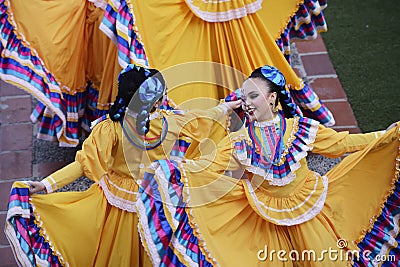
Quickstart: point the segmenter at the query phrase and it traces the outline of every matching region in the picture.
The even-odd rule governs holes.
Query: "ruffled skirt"
[[[137,205],[142,241],[156,265],[165,266],[343,266],[350,264],[357,266],[374,266],[380,263],[384,266],[398,266],[400,258],[399,241],[400,194],[399,173],[400,168],[399,143],[400,128],[397,126],[363,150],[349,156],[326,174],[328,180],[326,200],[322,208],[305,220],[297,224],[285,225],[277,223],[263,217],[261,212],[251,203],[245,181],[234,179],[224,175],[205,171],[191,171],[191,166],[165,160],[157,162],[154,173],[147,173],[139,191]],[[286,197],[267,196],[269,208],[274,211],[285,210],[287,202],[300,202],[307,200],[300,189]],[[298,205],[300,212],[303,207]]]
[[[86,192],[63,192],[57,193],[28,195],[28,185],[23,182],[15,182],[11,191],[5,231],[14,252],[15,257],[20,266],[152,266],[152,265],[141,244],[137,226],[138,220],[136,213],[123,210],[109,204],[101,187],[97,183],[91,186]]]
[[[0,55],[0,76],[2,80],[13,84],[32,94],[40,101],[31,116],[33,122],[39,121],[38,137],[45,140],[58,141],[61,146],[77,146],[82,129],[89,131],[90,122],[107,113],[117,94],[117,77],[120,70],[130,63],[162,69],[184,62],[203,61],[219,62],[235,68],[248,75],[252,69],[267,64],[275,65],[281,69],[297,93],[295,97],[313,117],[325,124],[332,125],[334,121],[329,111],[320,102],[315,93],[300,81],[292,70],[288,70],[289,66],[282,66],[284,59],[282,51],[288,59],[291,38],[312,39],[316,37],[318,32],[327,30],[322,11],[326,4],[326,0],[247,1],[263,7],[258,14],[249,13],[241,22],[211,23],[203,21],[191,12],[189,1],[108,1],[98,0],[58,1],[52,2],[35,0],[29,8],[23,0],[0,1],[0,30],[1,34]],[[220,99],[228,94],[224,88],[211,87],[204,85],[184,91],[170,91],[172,100],[178,103],[197,97]],[[191,56],[200,53],[204,53],[195,58]],[[248,21],[250,15],[257,18]],[[252,35],[242,37],[242,33]],[[144,9],[150,8],[150,14]],[[249,8],[249,12],[257,10]]]

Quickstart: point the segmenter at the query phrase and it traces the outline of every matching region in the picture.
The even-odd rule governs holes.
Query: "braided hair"
[[[166,86],[164,78],[158,70],[154,69],[148,69],[131,64],[121,72],[118,78],[118,93],[115,102],[111,107],[109,113],[111,120],[116,121],[120,121],[124,118],[127,107],[133,112],[137,114],[136,126],[138,133],[143,135],[147,133],[149,129],[149,114],[154,106],[154,103],[161,99],[166,90],[165,91]],[[159,86],[163,88],[163,92],[158,92],[154,96],[154,100],[148,97],[143,98],[143,93],[138,92],[149,79],[157,80],[160,84]]]

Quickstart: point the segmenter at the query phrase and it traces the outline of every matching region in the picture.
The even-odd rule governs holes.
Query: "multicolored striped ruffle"
[[[9,9],[10,1],[0,1],[0,32],[1,36],[0,45],[0,78],[5,81],[22,88],[37,98],[41,102],[52,109],[54,114],[58,116],[61,123],[61,129],[66,128],[66,111],[63,104],[61,89],[59,84],[51,73],[46,69],[45,65],[38,55],[36,51],[30,47],[28,42],[24,38],[17,30],[15,22]],[[70,140],[66,137],[67,141],[73,142],[75,140]]]
[[[37,53],[17,30],[16,24],[13,20],[11,11],[9,9],[9,0],[0,0],[0,32],[1,36],[0,53],[0,78],[5,81],[24,89],[36,97],[40,103],[31,116],[33,121],[40,121],[38,137],[46,140],[59,141],[61,146],[76,146],[79,142],[79,133],[81,129],[89,130],[90,121],[106,113],[108,108],[97,109],[97,102],[98,92],[92,87],[81,90],[75,94],[66,94],[61,91],[60,84],[47,68]],[[109,0],[106,6],[104,1],[91,1],[97,2],[101,8],[105,8],[105,12],[100,29],[118,46],[118,60],[121,67],[133,62],[140,65],[147,66],[148,62],[138,29],[135,25],[135,18],[132,5],[129,1]],[[326,1],[306,0],[292,19],[285,32],[277,42],[289,44],[291,38],[298,38],[305,39],[314,37],[316,32],[324,29],[325,23],[321,10],[326,6]],[[313,118],[317,119],[326,125],[332,125],[332,117],[328,110],[320,104],[310,108],[317,116],[309,115]],[[286,47],[283,51],[290,46],[285,44],[281,47]],[[308,99],[306,103],[312,103]]]
[[[82,128],[83,129],[90,132],[90,126],[92,121],[108,113],[108,110],[97,109],[98,92],[94,87],[90,87],[85,91],[76,93],[75,95],[70,95],[63,92],[63,102],[66,108],[66,118],[67,120],[64,134],[70,142],[66,143],[62,141],[61,135],[64,126],[63,122],[58,115],[54,113],[51,109],[40,102],[37,105],[31,115],[31,120],[35,122],[39,121],[38,138],[50,141],[59,141],[61,146],[76,146],[79,142],[80,133]]]
[[[237,158],[246,168],[249,171],[261,176],[271,184],[278,186],[283,186],[292,182],[295,177],[295,171],[300,168],[299,161],[307,156],[307,151],[310,151],[315,140],[319,123],[311,119],[302,117],[294,117],[293,128],[290,134],[288,141],[285,145],[286,149],[282,151],[278,163],[273,163],[263,162],[261,159],[262,155],[251,144],[254,142],[243,138],[243,136],[238,136],[237,140],[235,140],[234,146]]]
[[[175,160],[182,159],[183,159],[185,155],[187,150],[191,143],[186,140],[181,139],[177,139],[170,153],[170,158]]]
[[[105,10],[104,16],[101,23],[100,28],[117,46],[118,50],[118,61],[121,67],[125,68],[128,64],[133,63],[144,66],[148,66],[148,63],[143,44],[137,27],[135,24],[135,18],[132,5],[128,1],[124,0],[119,1],[117,0],[109,0]]]
[[[140,34],[135,24],[134,10],[130,3],[125,0],[119,1],[109,1],[105,9],[105,14],[100,29],[118,46],[119,60],[120,65],[123,67],[132,62],[146,66],[149,64],[146,56],[144,46],[141,39]],[[289,22],[285,30],[281,33],[280,37],[275,41],[290,64],[290,39],[311,40],[317,38],[317,33],[327,31],[327,25],[322,11],[327,5],[327,0],[305,0],[303,4],[299,5],[299,8]]]
[[[152,261],[155,266],[212,266],[205,255],[203,250],[207,251],[198,236],[195,229],[191,228],[182,193],[183,187],[182,177],[176,161],[160,160],[153,163],[156,174],[146,173],[140,187],[137,202],[137,210],[139,218],[139,230],[141,234],[142,240]]]
[[[354,266],[376,266],[382,264],[379,266],[400,266],[400,249],[399,245],[400,241],[400,224],[400,181],[398,180],[395,184],[395,188],[392,194],[390,195],[385,204],[380,215],[375,222],[372,229],[365,235],[362,241],[358,244],[358,248],[360,248],[359,259],[354,262]]]
[[[0,1],[0,32],[1,36],[0,51],[0,78],[25,90],[37,98],[39,102],[31,116],[33,122],[40,120],[38,135],[39,138],[53,141],[59,141],[61,146],[76,146],[79,142],[79,133],[82,128],[89,131],[90,121],[107,112],[97,108],[98,91],[92,87],[85,88],[77,90],[75,94],[71,94],[63,93],[60,87],[60,84],[49,70],[48,70],[36,51],[32,48],[22,34],[17,31],[17,27],[12,14],[9,8],[10,2],[6,1]]]
[[[304,82],[304,86],[300,89],[293,89],[289,91],[297,104],[301,109],[303,113],[303,116],[311,118],[320,122],[325,126],[329,127],[334,125],[335,123],[334,117],[327,107],[323,104],[317,95],[313,90],[308,84]]]
[[[64,266],[69,264],[63,263],[62,257],[56,253],[47,240],[40,234],[44,231],[37,224],[32,205],[29,202],[29,192],[28,188],[23,188],[13,187],[10,194],[5,232],[14,250],[14,254],[18,262],[23,266],[46,266]]]
[[[327,0],[305,0],[303,4],[299,6],[299,8],[288,24],[285,30],[281,33],[280,38],[276,40],[277,45],[285,56],[290,64],[290,44],[291,40],[295,39],[304,40],[312,40],[316,38],[318,33],[327,31],[327,27],[325,19],[322,11],[327,5]]]

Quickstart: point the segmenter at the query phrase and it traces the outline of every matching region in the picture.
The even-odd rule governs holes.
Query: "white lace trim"
[[[89,2],[91,2],[98,8],[102,8],[100,9],[105,10],[107,5],[107,1],[103,0],[89,0]]]
[[[206,242],[201,234],[199,226],[194,222],[191,223],[194,225],[194,229],[193,229],[196,234],[197,238],[201,241],[202,245],[199,244],[199,247],[201,247],[205,250],[203,251],[208,257],[208,258],[212,260],[213,265],[218,266],[220,266],[217,261],[211,254],[207,247]],[[181,171],[182,178],[184,178],[184,189],[186,189],[187,195],[187,202],[188,204],[185,209],[187,213],[190,213],[191,218],[195,218],[195,217],[191,208],[190,207],[190,192],[188,180],[185,169],[184,168],[182,163],[179,163],[179,164]]]
[[[150,253],[149,252],[149,256],[154,266],[159,266],[161,261],[156,245],[153,241],[150,229],[148,226],[148,219],[146,215],[146,209],[138,194],[137,202],[136,200],[139,217],[139,223],[138,227],[141,239],[144,238]],[[187,248],[181,244],[178,239],[177,240],[173,234],[171,241],[171,243],[176,250],[183,256],[184,260],[192,266],[198,267],[198,263],[194,262],[188,255],[186,255]],[[165,176],[160,165],[157,163],[153,163],[151,167],[153,170],[156,169],[156,175],[160,175],[161,180],[157,178],[157,182],[161,185],[162,192],[167,188],[167,183],[165,179]],[[177,225],[175,222],[174,215],[171,205],[168,205],[169,212],[171,213],[174,220],[175,228],[176,231]],[[162,193],[165,195],[168,195],[168,190]],[[209,257],[211,255],[208,253]]]
[[[252,166],[254,165],[248,164],[246,170],[254,174],[264,177],[264,180],[268,181],[270,185],[279,186],[283,186],[289,184],[295,179],[296,175],[294,172],[295,171],[302,166],[298,163],[293,164],[293,166],[297,168],[293,169],[291,167],[291,171],[289,174],[282,178],[273,178],[273,174],[265,171],[263,168]]]
[[[186,265],[187,263],[189,266],[198,267],[199,265],[198,263],[193,261],[186,253],[186,252],[188,249],[179,242],[179,238],[178,240],[175,236],[172,236],[171,242],[174,248],[183,256]]]
[[[202,19],[208,22],[225,22],[230,20],[237,19],[247,16],[249,14],[254,13],[261,9],[262,7],[262,0],[258,0],[243,7],[223,12],[210,12],[201,10],[201,9],[193,4],[193,0],[185,0],[187,4],[196,15]]]
[[[175,161],[180,162],[184,160],[184,157],[183,159],[184,155],[183,157],[175,156],[170,156],[170,160],[174,160]]]
[[[104,194],[109,204],[118,208],[122,210],[124,210],[128,212],[136,212],[136,202],[131,201],[115,196],[109,189],[105,181],[105,177],[109,182],[111,182],[106,175],[99,181],[99,185],[103,190]],[[138,193],[134,192],[124,190],[132,194],[136,194]]]
[[[135,192],[134,192],[120,187],[111,181],[111,179],[109,179],[108,175],[105,175],[105,177],[107,180],[110,185],[111,183],[111,185],[119,190],[129,194],[136,195],[139,193]]]
[[[251,188],[250,193],[253,199],[258,212],[265,219],[274,223],[278,225],[283,225],[290,226],[300,224],[310,220],[320,213],[324,205],[326,198],[328,186],[328,179],[326,176],[322,176],[322,180],[324,187],[324,189],[321,195],[314,205],[309,210],[302,214],[294,218],[286,219],[276,219],[271,217],[267,215],[261,207],[261,203],[258,199],[252,188],[251,183],[247,180],[245,180],[249,188]],[[315,173],[317,180],[318,178],[316,173]]]
[[[276,209],[268,206],[264,203],[259,201],[260,205],[264,207],[265,209],[280,213],[287,212],[292,212],[300,208],[306,203],[308,202],[308,201],[316,191],[318,186],[319,180],[318,175],[315,174],[315,179],[316,181],[313,189],[307,197],[298,205],[289,209]],[[250,190],[254,191],[253,188]]]
[[[265,121],[260,121],[262,122],[256,121],[254,121],[254,126],[257,127],[262,127],[271,126],[276,124],[279,123],[280,119],[280,117],[276,115],[273,119]]]
[[[139,220],[138,224],[138,228],[140,235],[141,240],[143,240],[144,239],[149,251],[148,255],[154,267],[155,266],[159,266],[161,261],[160,255],[158,253],[157,247],[153,241],[150,229],[148,226],[148,219],[146,215],[146,209],[138,194],[137,202],[136,200],[136,205],[138,212],[138,220]]]
[[[41,230],[42,235],[48,243],[52,250],[55,255],[60,259],[61,263],[63,263],[67,266],[69,266],[69,263],[65,261],[61,254],[54,246],[50,240],[49,235],[48,237],[46,229],[43,226],[43,222],[42,222],[40,214],[35,211],[36,209],[32,202],[31,204],[33,212],[36,218],[37,225]],[[45,265],[42,266],[47,266],[48,262],[44,261],[43,262]],[[35,258],[41,261],[39,257],[38,259],[35,254]]]

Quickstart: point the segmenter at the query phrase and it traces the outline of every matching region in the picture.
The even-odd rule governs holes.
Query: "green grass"
[[[363,132],[384,129],[393,122],[400,120],[400,37],[399,22],[400,6],[398,1],[388,0],[330,0],[324,13],[328,26],[328,32],[322,34],[327,49],[334,66],[351,105],[360,128]]]

